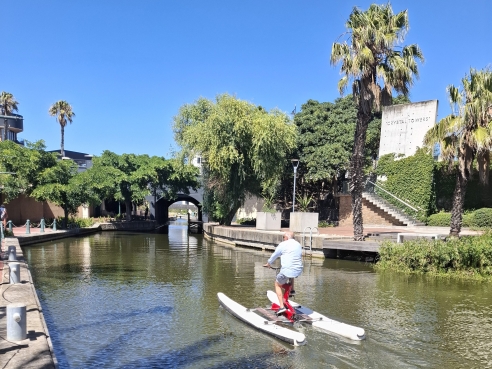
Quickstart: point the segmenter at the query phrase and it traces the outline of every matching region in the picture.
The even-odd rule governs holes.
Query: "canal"
[[[266,291],[272,289],[275,272],[262,267],[270,253],[226,246],[208,241],[200,235],[188,235],[185,222],[170,226],[169,235],[109,232],[29,246],[24,250],[44,312],[60,368],[427,368],[472,368],[492,366],[492,289],[489,284],[430,279],[392,273],[376,274],[368,264],[339,260],[305,260],[304,274],[296,281],[297,301],[329,317],[366,329],[367,340],[354,342],[307,327],[302,329],[308,340],[307,346],[294,347],[258,332],[230,315],[218,305],[217,292],[222,292],[246,307],[267,306]]]

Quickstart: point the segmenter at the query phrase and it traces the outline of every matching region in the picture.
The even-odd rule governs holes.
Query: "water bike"
[[[352,340],[361,340],[365,339],[365,333],[364,329],[346,324],[329,318],[289,299],[292,284],[288,283],[281,286],[284,291],[283,298],[284,306],[287,310],[281,315],[276,314],[280,307],[277,295],[272,291],[267,291],[267,296],[271,303],[271,307],[267,308],[256,308],[250,309],[243,306],[220,292],[218,294],[219,303],[223,307],[230,313],[237,318],[263,332],[296,346],[303,345],[307,342],[304,334],[293,329],[299,327],[301,323],[311,325],[323,331],[339,335]],[[277,270],[277,273],[279,268],[271,268]]]

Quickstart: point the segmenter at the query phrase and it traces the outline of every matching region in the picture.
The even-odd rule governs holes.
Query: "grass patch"
[[[406,241],[400,244],[387,241],[382,244],[379,254],[379,259],[375,266],[375,270],[390,270],[408,273],[425,274],[440,277],[480,280],[492,280],[492,231],[479,236],[466,236],[459,238],[451,238],[446,241],[422,239]]]

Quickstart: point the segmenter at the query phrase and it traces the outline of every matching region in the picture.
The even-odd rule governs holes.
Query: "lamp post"
[[[295,203],[296,185],[296,178],[297,168],[299,164],[299,159],[291,159],[294,171],[294,180],[293,197],[293,212],[295,212]]]

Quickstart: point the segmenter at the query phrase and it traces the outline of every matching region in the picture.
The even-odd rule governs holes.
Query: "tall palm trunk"
[[[462,225],[462,215],[468,180],[469,180],[471,173],[471,168],[474,157],[472,148],[463,143],[459,150],[459,158],[458,156],[459,166],[456,177],[456,183],[453,195],[453,201],[451,218],[450,229],[450,236],[459,236]]]
[[[65,155],[64,148],[64,127],[65,126],[61,125],[61,151],[60,151],[62,159]]]
[[[480,183],[485,186],[488,187],[489,180],[490,164],[490,151],[488,150],[480,150],[477,155],[477,160],[479,172],[479,183]]]
[[[363,229],[362,206],[362,194],[364,186],[363,176],[364,158],[364,151],[367,128],[370,117],[363,112],[360,107],[357,116],[357,122],[354,140],[353,152],[350,164],[350,168],[351,180],[350,185],[352,200],[352,210],[354,230],[354,241],[364,241]]]
[[[453,195],[453,201],[451,217],[450,232],[450,236],[458,237],[461,231],[462,225],[462,213],[466,191],[467,184],[468,180],[459,169],[456,176],[456,183]]]

